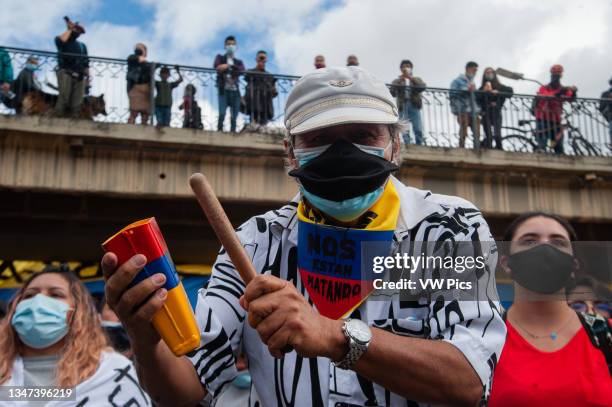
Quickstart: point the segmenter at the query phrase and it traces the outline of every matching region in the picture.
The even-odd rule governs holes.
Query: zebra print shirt
[[[189,357],[209,395],[216,399],[236,375],[235,358],[242,349],[246,352],[255,389],[260,401],[251,398],[250,406],[406,406],[420,406],[358,375],[354,371],[337,369],[327,358],[302,358],[292,351],[279,360],[272,357],[254,329],[250,327],[238,301],[245,287],[225,252],[221,250],[215,263],[208,287],[200,290],[196,310],[196,317],[202,334],[201,347],[191,353]],[[494,273],[497,256],[494,245],[488,254],[487,271],[479,280],[493,288],[490,296],[473,301],[417,301],[400,301],[398,295],[382,300],[372,295],[350,316],[366,321],[369,325],[405,336],[448,341],[461,351],[478,374],[483,384],[483,400],[487,399],[491,387],[494,368],[500,356],[507,331],[501,317],[494,284]],[[400,198],[400,214],[394,238],[395,251],[409,252],[415,242],[466,241],[493,241],[489,228],[479,211],[469,202],[460,198],[435,194],[405,186],[392,177]],[[257,271],[291,281],[308,300],[308,295],[297,270],[297,207],[299,196],[281,208],[250,219],[238,229],[238,234]]]

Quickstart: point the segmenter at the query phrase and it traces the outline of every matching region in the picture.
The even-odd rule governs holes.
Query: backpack
[[[601,316],[589,314],[579,311],[578,316],[592,343],[596,347],[603,353],[610,373],[612,376],[612,329],[607,319]]]

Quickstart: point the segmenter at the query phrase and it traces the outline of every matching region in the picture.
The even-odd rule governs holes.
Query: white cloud
[[[607,87],[612,59],[611,31],[608,23],[612,18],[612,3],[608,0],[539,0],[478,0],[462,1],[440,0],[348,0],[330,3],[323,0],[223,0],[138,0],[153,11],[154,18],[137,26],[121,26],[96,20],[96,8],[102,0],[27,0],[5,0],[0,18],[0,43],[53,50],[52,38],[64,28],[61,18],[67,12],[81,18],[89,30],[83,38],[91,54],[124,58],[130,53],[135,42],[144,40],[149,46],[151,59],[193,65],[210,66],[215,54],[223,45],[215,43],[227,34],[239,32],[239,45],[242,55],[260,48],[271,49],[280,73],[302,74],[312,69],[314,55],[324,53],[330,65],[344,65],[348,53],[358,54],[362,66],[386,81],[392,80],[398,73],[399,60],[409,58],[415,63],[415,70],[430,86],[447,87],[468,60],[475,60],[482,66],[502,66],[544,81],[548,80],[548,67],[556,62],[566,66],[565,84],[577,84],[581,96],[597,96]],[[536,90],[534,84],[508,81],[519,92],[532,93]]]
[[[78,17],[95,8],[101,0],[55,0],[51,1],[43,0],[3,0],[0,15],[0,43],[6,45],[16,44],[27,47],[40,47],[44,44],[51,44],[54,36],[65,30],[65,24],[63,18],[66,14],[78,21]],[[42,48],[48,49],[48,45]]]
[[[475,60],[482,66],[501,66],[522,71],[528,76],[548,80],[548,66],[558,62],[566,66],[565,82],[578,84],[582,95],[597,96],[606,87],[610,72],[605,72],[612,64],[611,36],[608,22],[612,17],[612,9],[609,0],[594,0],[581,3],[553,0],[535,2],[523,0],[426,1],[406,0],[379,1],[351,1],[325,14],[317,26],[307,31],[290,33],[275,38],[277,63],[289,72],[306,72],[312,68],[313,56],[319,53],[326,55],[329,64],[344,64],[347,54],[354,53],[358,55],[362,66],[389,82],[398,74],[399,60],[409,57],[415,64],[415,69],[431,86],[447,87],[468,60]],[[530,93],[535,92],[534,84],[510,82],[518,91]]]

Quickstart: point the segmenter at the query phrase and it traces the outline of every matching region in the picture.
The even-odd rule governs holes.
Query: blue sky
[[[566,67],[564,83],[577,85],[581,96],[597,97],[607,86],[612,64],[611,0],[473,0],[467,1],[441,0],[148,0],[4,0],[0,21],[0,44],[53,50],[53,37],[64,29],[62,16],[67,14],[83,23],[88,30],[83,39],[92,55],[125,58],[140,40],[149,46],[151,60],[191,65],[210,66],[216,53],[222,51],[223,38],[230,33],[237,36],[239,44],[238,56],[251,68],[254,64],[254,54],[259,49],[266,49],[269,55],[269,72],[300,75],[311,70],[314,56],[320,52],[326,56],[329,65],[344,65],[347,54],[358,54],[362,66],[389,83],[397,75],[399,61],[407,57],[415,63],[415,72],[431,86],[445,87],[463,70],[466,60],[476,60],[482,66],[505,67],[544,81],[548,80],[548,69],[552,64],[561,63]],[[518,92],[535,93],[534,85],[523,82],[511,82]]]

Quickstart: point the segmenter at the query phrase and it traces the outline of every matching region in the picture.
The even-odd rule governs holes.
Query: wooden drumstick
[[[201,207],[214,231],[241,277],[245,284],[248,284],[257,274],[254,267],[240,242],[236,233],[207,179],[202,173],[194,173],[189,180],[190,185]]]

